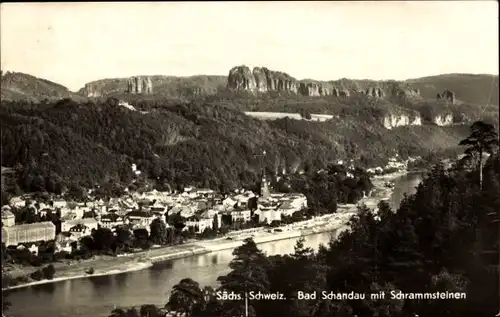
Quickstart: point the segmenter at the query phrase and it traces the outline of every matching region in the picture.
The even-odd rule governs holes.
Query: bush
[[[42,269],[43,276],[45,279],[49,279],[49,280],[53,279],[53,278],[55,274],[55,269],[53,265],[51,264]]]
[[[38,281],[42,280],[43,276],[43,274],[41,270],[38,270],[30,274],[30,276],[33,280]]]

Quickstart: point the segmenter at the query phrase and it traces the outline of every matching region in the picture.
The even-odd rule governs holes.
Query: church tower
[[[266,178],[265,172],[262,173],[262,174],[260,190],[260,197],[263,199],[268,199],[270,196],[269,183],[267,179]]]

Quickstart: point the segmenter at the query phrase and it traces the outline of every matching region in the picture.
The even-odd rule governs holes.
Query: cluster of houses
[[[396,156],[389,159],[388,163],[385,167],[381,167],[369,168],[367,170],[368,173],[373,174],[381,174],[388,171],[392,170],[402,171],[407,170],[408,166],[408,164],[417,160],[421,158],[419,157],[413,158],[411,157],[406,160],[400,160],[397,154]]]
[[[56,240],[56,251],[71,251],[71,243],[91,233],[95,229],[101,227],[113,229],[122,225],[127,225],[134,230],[141,228],[150,231],[150,226],[154,219],[159,218],[167,222],[166,218],[170,215],[178,214],[184,219],[185,231],[190,229],[200,233],[208,228],[213,229],[214,224],[221,226],[223,215],[230,215],[233,222],[249,222],[256,214],[260,222],[270,223],[274,221],[280,221],[283,216],[290,216],[297,211],[307,207],[307,198],[302,194],[269,193],[269,183],[263,178],[260,195],[253,206],[248,205],[252,198],[257,196],[251,191],[238,190],[231,194],[224,196],[209,189],[185,188],[184,192],[180,193],[159,192],[155,190],[143,193],[130,193],[120,198],[100,199],[90,200],[84,203],[69,202],[62,199],[56,199],[47,204],[40,202],[35,203],[22,197],[16,197],[11,200],[9,205],[3,206],[1,211],[2,223],[2,242],[7,246],[16,246],[20,245],[36,252],[36,246],[40,241]],[[16,224],[14,215],[12,211],[12,207],[19,208],[28,207],[41,216],[51,213],[60,213],[61,221],[60,232],[56,232],[56,227],[52,222],[48,221],[29,224]]]

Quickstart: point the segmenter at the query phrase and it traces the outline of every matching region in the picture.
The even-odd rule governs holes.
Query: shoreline
[[[339,204],[336,213],[325,215],[308,220],[274,228],[255,228],[229,233],[226,237],[190,242],[182,245],[156,248],[145,251],[108,258],[87,260],[71,265],[62,266],[62,276],[49,280],[34,281],[4,288],[1,291],[7,291],[45,284],[54,283],[76,279],[89,278],[96,276],[103,276],[114,275],[137,271],[152,267],[155,263],[198,255],[202,255],[225,250],[233,249],[243,244],[243,240],[251,236],[257,244],[297,238],[320,233],[331,232],[337,236],[343,231],[349,229],[347,223],[351,216],[355,215],[358,206],[364,204],[370,208],[375,208],[379,201],[390,199],[394,189],[384,187],[385,181],[396,179],[409,173],[405,171],[375,176],[372,180],[374,186],[373,191],[374,195],[361,199],[357,204]],[[81,273],[86,268],[95,266],[94,274]],[[280,229],[282,232],[277,232],[272,229]],[[71,270],[78,270],[72,274]],[[58,273],[58,269],[56,269],[56,277]],[[70,272],[64,272],[65,268]]]

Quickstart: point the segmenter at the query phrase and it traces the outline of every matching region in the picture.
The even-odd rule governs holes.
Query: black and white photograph
[[[498,1],[326,1],[6,2],[0,4],[0,43],[1,229],[2,317],[500,317],[499,5]]]

